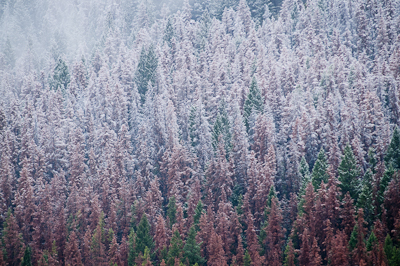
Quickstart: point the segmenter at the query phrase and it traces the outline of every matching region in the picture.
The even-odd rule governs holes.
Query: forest
[[[400,266],[400,0],[165,0],[67,0],[0,0],[0,266],[104,265],[117,266],[314,266]]]

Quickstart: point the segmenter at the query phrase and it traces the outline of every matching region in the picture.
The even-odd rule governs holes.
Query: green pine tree
[[[153,86],[156,82],[156,71],[158,63],[158,60],[155,53],[153,45],[149,49],[147,52],[143,46],[137,69],[135,75],[135,82],[137,86],[141,99],[142,105],[145,101],[145,97],[149,83],[150,81]]]
[[[171,229],[173,225],[174,224],[176,223],[176,213],[177,211],[176,200],[174,196],[170,198],[169,201],[167,208],[167,215],[169,219],[170,225]]]
[[[378,196],[377,198],[378,202],[377,206],[379,214],[380,212],[381,214],[381,205],[383,204],[384,200],[384,194],[388,186],[392,179],[395,172],[395,170],[393,166],[393,164],[388,164],[390,165],[386,168],[384,173],[380,181],[379,186]]]
[[[311,176],[309,170],[309,166],[304,156],[301,159],[299,167],[299,171],[298,169],[301,179],[301,187],[299,192],[299,196],[305,195],[306,188],[309,182],[311,182]]]
[[[368,239],[366,247],[367,251],[371,251],[374,247],[378,245],[378,240],[375,235],[372,231]]]
[[[135,247],[136,247],[135,241],[136,237],[135,231],[132,228],[130,234],[129,232],[128,241],[128,264],[129,266],[133,266],[135,265],[136,253]]]
[[[136,254],[137,256],[140,252],[144,255],[145,248],[148,247],[151,251],[154,247],[154,243],[153,238],[150,233],[150,225],[147,218],[146,214],[143,214],[143,215],[137,229],[135,241],[136,243]]]
[[[31,249],[28,245],[25,250],[24,255],[23,257],[20,265],[23,266],[32,266],[32,262],[31,260],[32,254]]]
[[[357,204],[357,208],[363,208],[364,210],[364,216],[369,225],[372,225],[373,223],[375,204],[374,206],[373,191],[373,174],[371,169],[369,168],[366,172],[363,178],[362,183],[362,187],[361,192],[358,198]]]
[[[182,256],[183,246],[183,242],[179,233],[177,230],[175,230],[172,237],[169,249],[167,259],[168,257],[167,262],[166,264],[169,266],[174,266],[175,262],[175,258],[176,258],[180,259]]]
[[[194,224],[196,231],[198,231],[200,230],[199,226],[199,222],[202,214],[204,212],[203,209],[203,205],[201,201],[200,199],[196,207],[194,217],[193,215]]]
[[[316,161],[314,165],[311,177],[312,183],[316,191],[320,186],[322,181],[327,184],[329,177],[327,170],[328,168],[327,161],[324,150],[321,148]]]
[[[246,250],[244,258],[244,264],[242,265],[247,266],[251,266],[252,264],[252,262],[249,252]]]
[[[192,226],[189,231],[188,237],[186,241],[186,243],[183,249],[183,257],[182,261],[183,263],[187,263],[188,261],[189,265],[191,265],[195,264],[202,265],[205,263],[205,259],[201,256],[201,249],[200,245],[196,241],[196,230],[194,226]]]
[[[56,66],[53,73],[53,78],[51,84],[50,84],[52,89],[56,90],[60,89],[64,92],[70,82],[70,76],[69,72],[68,67],[63,59],[59,58]]]
[[[174,35],[173,24],[172,26],[172,21],[171,17],[169,17],[167,23],[164,34],[163,41],[167,43],[170,48],[172,45],[172,39]]]
[[[350,251],[353,251],[355,247],[356,247],[358,242],[357,238],[358,234],[358,228],[357,223],[354,227],[350,237],[349,243],[349,247]]]
[[[357,161],[349,144],[347,144],[344,151],[344,155],[342,156],[342,160],[338,168],[339,180],[341,183],[339,186],[344,196],[348,191],[356,203],[357,202],[358,194],[360,190],[360,180],[359,182],[360,170]]]
[[[259,89],[258,88],[257,82],[255,77],[253,77],[250,87],[249,94],[248,92],[247,98],[245,101],[243,109],[244,111],[243,116],[244,114],[244,120],[247,131],[248,133],[250,128],[249,121],[250,116],[253,111],[259,113],[263,112],[263,98]]]
[[[384,159],[386,167],[389,167],[389,165],[392,165],[394,169],[398,170],[399,168],[400,170],[400,134],[397,126],[396,126],[393,133],[391,141],[387,150]]]
[[[224,100],[221,100],[221,105],[219,109],[219,112],[213,126],[212,133],[212,145],[214,149],[214,151],[217,150],[220,139],[219,141],[220,134],[222,136],[222,140],[224,141],[226,155],[228,158],[228,155],[232,147],[231,144],[231,128],[229,118],[226,109]]]

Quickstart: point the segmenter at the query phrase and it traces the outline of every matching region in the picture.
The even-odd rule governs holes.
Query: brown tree
[[[282,226],[282,221],[283,219],[277,198],[273,197],[271,201],[271,205],[270,212],[268,216],[268,223],[265,229],[266,235],[265,243],[267,248],[266,257],[266,261],[271,265],[277,266],[282,264],[281,257],[282,259],[282,249],[284,238],[284,233],[285,229]]]
[[[72,231],[69,236],[69,238],[65,251],[65,265],[69,266],[82,265],[81,252],[80,254],[79,246],[75,231]]]
[[[209,253],[208,259],[207,261],[207,265],[214,266],[228,266],[225,254],[221,237],[213,230],[211,232],[210,238],[210,242],[208,247]]]

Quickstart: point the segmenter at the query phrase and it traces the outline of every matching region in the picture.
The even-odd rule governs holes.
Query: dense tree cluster
[[[78,54],[74,61],[61,53],[48,58],[47,67],[38,70],[40,56],[30,51],[16,62],[9,40],[0,55],[0,265],[189,265],[400,265],[400,101],[400,1],[284,0],[279,10],[280,3],[265,5],[264,1],[204,1],[184,2],[181,10],[171,15],[149,16],[150,1],[141,1],[137,6],[139,16],[132,18],[125,11],[126,0],[113,5],[114,11],[106,16],[109,27],[103,28],[101,42],[89,53]]]

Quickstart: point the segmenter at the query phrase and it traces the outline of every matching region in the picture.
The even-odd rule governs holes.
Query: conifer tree
[[[79,253],[79,248],[75,231],[72,231],[69,237],[69,239],[66,248],[66,261],[66,265],[82,265],[82,261],[80,251]]]
[[[11,212],[11,209],[7,213],[7,217],[3,225],[2,242],[4,246],[4,250],[5,260],[7,264],[12,265],[19,265],[21,259],[24,254],[25,250],[25,246],[20,232],[20,229],[14,216]]]
[[[205,260],[201,255],[201,249],[199,244],[197,244],[196,239],[196,229],[192,226],[189,231],[188,237],[186,241],[185,245],[183,249],[183,257],[182,262],[185,263],[189,263],[189,265],[195,265],[193,264],[203,265],[205,261]]]
[[[357,208],[363,208],[365,213],[365,220],[369,223],[367,224],[372,225],[375,208],[373,190],[373,174],[370,168],[365,173],[365,174],[362,181],[362,188],[357,203]]]
[[[338,169],[339,179],[341,183],[339,186],[344,196],[348,191],[351,197],[357,202],[358,196],[360,189],[360,183],[359,178],[360,174],[360,170],[357,164],[357,161],[351,149],[350,145],[346,145],[342,159]]]
[[[207,265],[214,266],[226,266],[228,265],[226,259],[225,253],[223,248],[223,244],[221,238],[217,233],[216,235],[215,229],[211,231],[210,241],[208,249],[210,254],[209,254],[207,262]]]
[[[309,170],[309,166],[304,156],[301,159],[298,171],[299,171],[300,177],[301,178],[300,183],[300,189],[299,194],[300,196],[305,194],[306,188],[309,182],[311,182],[311,176]]]
[[[320,187],[321,183],[322,182],[327,183],[328,181],[329,176],[327,171],[328,169],[327,162],[324,150],[322,148],[319,153],[316,161],[313,168],[311,176],[312,183],[314,187],[315,191],[316,190]]]
[[[266,235],[266,240],[267,253],[266,258],[269,264],[274,265],[281,265],[282,250],[284,235],[284,230],[282,227],[282,221],[283,219],[279,205],[276,197],[272,197],[271,203],[270,212],[268,216],[268,223],[265,229]]]
[[[70,83],[70,76],[67,64],[65,62],[62,58],[58,58],[56,67],[55,67],[52,79],[52,89],[56,90],[56,92],[59,88],[64,93],[67,88],[69,83]]]
[[[175,230],[171,239],[167,257],[167,263],[165,263],[169,266],[174,266],[175,262],[176,259],[180,260],[182,257],[183,242],[179,233],[178,230]]]
[[[132,228],[128,237],[128,256],[127,260],[128,266],[133,266],[135,265],[136,251],[136,235],[133,229]]]
[[[177,209],[175,196],[174,196],[169,199],[169,200],[167,208],[167,215],[169,219],[169,224],[171,228],[176,222]]]
[[[384,158],[386,167],[388,167],[392,165],[394,169],[400,169],[400,135],[398,127],[396,126],[393,132],[392,138],[388,147]]]
[[[143,214],[139,224],[137,230],[135,238],[135,251],[138,256],[141,253],[143,256],[146,247],[150,248],[150,252],[154,247],[154,243],[153,238],[150,234],[150,225],[148,221],[147,216],[146,214]]]
[[[245,101],[243,109],[245,126],[246,126],[247,132],[249,132],[250,128],[249,119],[252,112],[259,113],[263,112],[263,106],[264,102],[261,94],[259,89],[258,88],[257,82],[255,77],[253,77],[250,87],[249,93],[248,93],[246,101]]]
[[[148,87],[149,83],[154,86],[156,82],[156,71],[158,63],[158,60],[155,53],[153,45],[151,45],[147,52],[143,46],[141,53],[139,61],[135,75],[135,82],[139,93],[141,98],[141,102],[143,105],[145,101],[145,97]]]
[[[231,129],[230,121],[226,110],[226,105],[224,100],[222,100],[221,103],[217,116],[212,129],[212,145],[214,149],[214,151],[217,150],[220,142],[222,140],[224,144],[225,152],[226,156],[228,156],[232,146],[231,141],[232,136]],[[221,140],[220,138],[221,135]]]
[[[30,247],[28,245],[25,249],[24,256],[22,258],[21,264],[19,265],[24,266],[30,266],[34,265],[32,263],[32,252]]]

